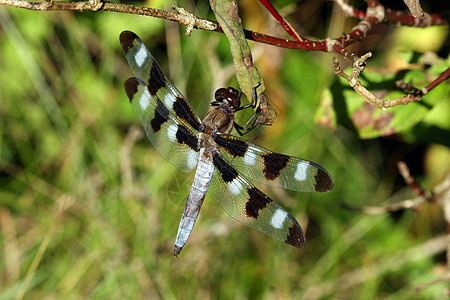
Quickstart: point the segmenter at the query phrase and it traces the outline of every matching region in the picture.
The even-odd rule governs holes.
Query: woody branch
[[[349,77],[341,69],[336,59],[333,60],[333,67],[336,74],[346,79],[355,90],[361,96],[368,102],[382,109],[412,102],[420,101],[424,95],[445,80],[450,77],[450,68],[445,71],[429,85],[424,88],[415,90],[411,93],[391,100],[384,100],[377,97],[363,86],[359,80],[359,76],[366,66],[366,60],[371,56],[370,52],[361,57],[344,48],[352,43],[363,40],[371,29],[380,23],[395,24],[414,27],[425,27],[439,25],[447,25],[446,19],[437,14],[431,14],[423,13],[420,8],[411,11],[415,15],[387,9],[376,0],[366,0],[368,7],[366,11],[356,10],[343,0],[334,0],[347,16],[354,17],[362,20],[350,32],[336,38],[330,38],[314,41],[300,36],[285,19],[281,17],[268,0],[259,0],[261,2],[294,40],[285,39],[243,29],[245,39],[285,48],[319,51],[338,54],[353,63],[353,68]],[[130,5],[97,0],[91,0],[87,2],[67,2],[55,1],[33,2],[17,0],[0,0],[0,5],[3,5],[39,11],[64,10],[81,11],[85,10],[98,11],[108,11],[141,15],[164,19],[182,24],[187,27],[186,35],[190,35],[193,29],[199,29],[224,33],[223,29],[217,22],[197,17],[181,8],[174,7],[174,12],[170,12],[153,8]],[[400,87],[406,85],[400,83]]]
[[[35,2],[19,0],[0,0],[0,5],[8,6],[38,11],[53,11],[58,10],[81,11],[106,11],[141,15],[165,19],[171,21],[177,22],[186,26],[192,24],[192,18],[185,15],[190,13],[170,12],[154,8],[144,7],[98,0],[93,0],[82,2],[74,2],[52,1]],[[296,32],[295,34],[304,41],[296,40],[295,41],[268,35],[243,29],[247,39],[262,43],[268,44],[285,48],[315,51],[327,51],[327,42],[329,39],[314,41],[300,37]],[[385,23],[416,27],[425,27],[439,25],[447,25],[446,19],[437,14],[425,14],[426,17],[417,22],[413,16],[399,11],[386,10],[386,18],[382,21]],[[192,15],[195,21],[194,28],[204,30],[219,32],[223,32],[218,22],[209,20]],[[361,31],[353,30],[352,32],[331,40],[337,40],[343,47],[347,46],[361,38]],[[362,19],[367,17],[366,13],[361,11],[353,10],[353,16]]]

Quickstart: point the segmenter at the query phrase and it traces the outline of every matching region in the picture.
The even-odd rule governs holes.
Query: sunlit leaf
[[[358,133],[361,138],[374,138],[380,136],[387,136],[405,131],[421,122],[434,106],[449,99],[449,87],[445,83],[439,86],[423,97],[422,101],[389,108],[383,111],[363,100],[354,90],[349,87],[348,82],[341,78],[336,78],[329,89],[323,91],[319,108],[316,113],[315,118],[316,123],[321,124],[333,129],[340,125],[351,129]],[[422,70],[409,70],[395,75],[383,75],[369,69],[365,70],[361,79],[362,84],[381,99],[393,99],[404,94],[395,87],[394,82],[400,78],[416,87],[421,88],[429,83],[428,81],[437,77],[446,65],[446,61],[442,60],[424,73]],[[442,112],[433,112],[437,114],[441,114],[440,118],[449,119],[442,116]],[[412,54],[405,57],[413,58]]]

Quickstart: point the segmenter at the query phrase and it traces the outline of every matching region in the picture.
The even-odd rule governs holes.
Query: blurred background
[[[414,288],[441,279],[446,273],[447,226],[440,203],[423,204],[419,209],[372,214],[347,207],[381,207],[417,197],[399,174],[396,163],[403,160],[420,186],[428,192],[443,182],[450,172],[450,89],[447,81],[433,91],[421,101],[382,112],[370,107],[343,81],[333,75],[331,54],[291,50],[250,42],[256,65],[266,84],[266,95],[278,114],[278,120],[273,126],[256,129],[245,138],[278,152],[311,160],[325,167],[333,176],[336,185],[331,193],[302,193],[270,188],[254,183],[297,218],[306,233],[306,248],[298,249],[272,239],[235,221],[212,199],[207,196],[192,235],[178,258],[173,257],[174,240],[194,174],[184,174],[159,155],[145,136],[124,92],[123,81],[132,76],[117,38],[123,30],[130,30],[139,35],[177,88],[185,95],[200,117],[204,116],[217,88],[230,85],[238,88],[227,40],[222,34],[196,30],[187,38],[183,26],[160,19],[107,12],[37,12],[1,6],[0,13],[0,299],[77,298],[221,299],[414,298],[420,299],[443,298],[449,282],[438,282],[416,292]],[[393,83],[401,78],[420,88],[430,82],[449,66],[448,27],[441,26],[423,29],[381,25],[366,39],[349,47],[359,55],[373,51],[361,81],[381,98],[392,99],[402,94]],[[315,39],[339,36],[353,27],[357,21],[345,18],[331,2],[313,1],[301,2],[280,1],[273,3],[300,34]],[[254,31],[287,38],[281,28],[256,0],[239,1],[244,27]],[[200,17],[215,20],[207,4],[181,1],[177,4]],[[149,1],[138,4],[169,10],[174,3]],[[423,7],[429,12],[448,12],[448,3],[435,7]],[[238,116],[244,121],[252,115],[250,111]]]

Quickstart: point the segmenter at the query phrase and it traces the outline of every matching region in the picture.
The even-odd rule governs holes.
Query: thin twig
[[[443,72],[434,80],[426,87],[419,90],[423,94],[421,95],[425,95],[429,92],[434,88],[444,81],[450,78],[450,67]]]
[[[447,174],[446,178],[429,192],[427,193],[423,192],[415,182],[413,177],[410,174],[407,165],[402,162],[398,163],[399,170],[405,181],[413,190],[419,196],[413,199],[404,200],[397,203],[385,206],[370,206],[356,207],[342,203],[341,206],[348,209],[368,214],[383,214],[405,209],[414,209],[418,211],[420,210],[422,205],[430,199],[425,195],[429,194],[433,195],[434,203],[442,207],[444,214],[444,218],[447,224],[447,235],[443,237],[446,244],[447,260],[447,269],[445,274],[441,278],[427,283],[417,285],[413,288],[418,292],[428,287],[441,282],[450,280],[450,173]]]
[[[366,68],[365,60],[371,56],[370,52],[360,58],[356,58],[351,72],[351,76],[348,76],[340,67],[337,58],[333,57],[333,68],[336,74],[347,80],[352,88],[364,99],[369,103],[383,110],[390,107],[394,107],[400,105],[405,105],[411,102],[416,102],[422,99],[423,94],[408,94],[394,99],[388,100],[384,100],[379,98],[372,93],[362,85],[359,79],[360,74]]]
[[[313,41],[299,36],[295,31],[267,0],[261,0],[288,33],[292,35],[296,40],[284,39],[247,30],[243,30],[245,38],[258,42],[286,48],[314,51],[320,51],[339,54],[353,63],[354,67],[351,74],[359,74],[350,76],[350,84],[355,90],[360,95],[368,102],[382,109],[419,101],[432,89],[450,76],[450,69],[446,71],[428,86],[416,92],[390,100],[379,99],[362,85],[359,81],[359,75],[365,67],[365,61],[363,68],[358,64],[362,62],[361,58],[344,47],[364,38],[373,27],[381,23],[387,23],[421,27],[447,24],[446,20],[438,15],[425,14],[420,19],[401,12],[386,9],[376,0],[366,0],[368,7],[366,12],[357,11],[343,0],[335,0],[345,13],[361,19],[358,25],[349,32],[337,38],[328,38],[323,40]],[[0,5],[4,5],[32,10],[46,11],[59,10],[65,10],[82,11],[86,10],[97,11],[108,11],[141,15],[164,19],[186,25],[186,34],[190,35],[193,28],[223,33],[223,28],[216,22],[197,17],[181,8],[174,7],[174,13],[158,9],[97,0],[92,0],[85,2],[66,2],[56,1],[32,2],[16,0],[0,0]],[[336,74],[344,78],[348,78],[340,68],[338,64],[334,59],[333,64]],[[250,90],[245,89],[246,95],[250,96]]]
[[[260,0],[260,3],[264,5],[266,8],[274,17],[280,24],[286,32],[298,41],[302,42],[304,40],[289,23],[288,21],[281,16],[273,5],[267,0]]]
[[[382,206],[364,206],[360,207],[349,205],[345,203],[340,203],[340,206],[346,209],[359,212],[370,215],[375,215],[384,214],[390,212],[394,212],[405,209],[413,209],[420,212],[421,206],[425,201],[420,197],[416,197],[416,198],[404,200],[400,202],[388,205]]]
[[[432,202],[443,206],[449,197],[450,193],[450,173],[443,181],[430,191],[426,193],[419,188],[411,176],[407,167],[404,163],[400,162],[399,170],[402,176],[408,184],[418,196],[418,197],[401,201],[393,204],[382,206],[367,206],[357,207],[342,203],[339,205],[350,210],[361,212],[368,214],[381,214],[389,212],[393,212],[404,209],[413,209],[419,211],[421,210],[421,206],[431,198],[426,196],[428,194],[433,195],[433,198],[437,200]],[[450,211],[449,209],[448,221],[450,222]]]
[[[97,11],[107,11],[134,14],[154,17],[176,22],[189,27],[192,22],[192,18],[182,14],[174,12],[170,12],[154,8],[142,7],[119,3],[112,3],[107,1],[93,0],[86,2],[69,2],[55,1],[33,2],[18,0],[0,0],[0,5],[8,6],[33,10],[45,11],[58,10],[67,10],[82,11],[86,10]],[[322,40],[314,41],[303,38],[303,41],[291,40],[276,37],[244,29],[245,37],[249,40],[285,48],[328,52],[326,40]],[[431,14],[426,17],[427,22],[418,22],[413,16],[404,14],[404,13],[387,9],[385,23],[394,24],[424,27],[438,25],[447,25],[446,20],[439,15],[435,14]],[[198,17],[195,17],[195,26],[192,28],[224,33],[217,22]],[[344,36],[335,39],[344,46],[349,45],[360,39],[355,32],[355,38],[350,34],[344,34]],[[354,16],[361,19],[366,18],[368,14],[354,9]]]
[[[418,18],[411,14],[396,10],[386,9],[385,14],[386,16],[384,22],[388,24],[394,24],[413,27],[426,27],[438,25],[447,25],[448,23],[445,18],[437,14],[431,14],[425,13],[420,17]],[[348,4],[345,0],[334,0],[339,6],[342,10],[346,16],[357,18],[361,20],[368,18],[366,12],[356,9]],[[375,2],[373,1],[369,4],[373,6],[380,5],[377,1]]]
[[[53,11],[57,10],[80,11],[84,11],[88,10],[93,11],[107,11],[147,16],[164,19],[177,22],[186,26],[190,26],[192,23],[192,16],[178,9],[174,12],[171,12],[149,7],[142,7],[119,3],[113,3],[105,1],[95,0],[80,2],[45,1],[43,2],[32,2],[17,0],[0,0],[0,5],[4,5],[38,11]],[[195,28],[212,31],[220,31],[218,23],[216,22],[194,16],[195,20]]]
[[[400,174],[401,174],[405,181],[418,196],[426,202],[427,198],[424,193],[420,186],[416,183],[414,179],[411,175],[408,167],[405,162],[401,161],[398,161],[397,164]]]

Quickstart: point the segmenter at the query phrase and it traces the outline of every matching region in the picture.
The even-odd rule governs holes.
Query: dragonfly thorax
[[[206,133],[210,135],[215,135],[216,133],[229,134],[233,128],[234,120],[234,112],[226,100],[224,102],[220,103],[220,105],[209,110],[204,119],[201,127],[201,131]]]

